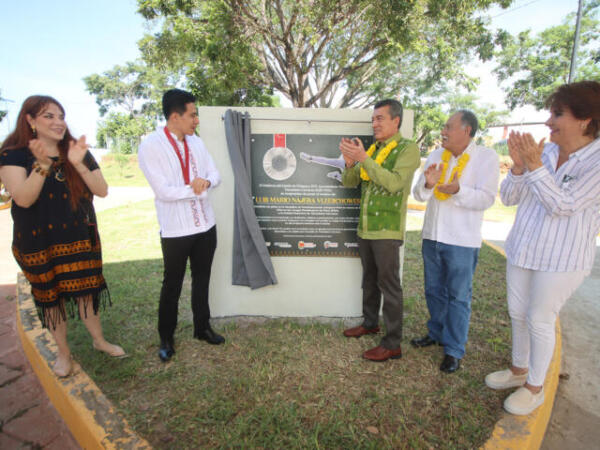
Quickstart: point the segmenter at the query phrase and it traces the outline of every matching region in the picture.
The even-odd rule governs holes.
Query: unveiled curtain
[[[250,114],[227,110],[224,116],[226,136],[229,154],[235,178],[235,201],[232,276],[232,284],[246,286],[254,289],[277,283],[273,266],[261,231],[254,210],[251,186],[250,134]]]

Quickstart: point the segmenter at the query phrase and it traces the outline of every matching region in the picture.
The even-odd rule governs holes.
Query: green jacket
[[[360,214],[357,235],[364,239],[393,239],[404,240],[406,221],[407,200],[410,193],[412,179],[415,171],[420,165],[420,153],[415,143],[403,137],[398,133],[379,145],[372,158],[368,157],[365,161],[343,171],[342,178],[343,185],[347,187],[355,187],[362,182],[361,189]],[[380,150],[393,140],[397,140],[398,144],[390,153],[381,166],[375,164],[375,159]],[[370,181],[365,181],[360,178],[360,169],[362,165],[370,177]]]

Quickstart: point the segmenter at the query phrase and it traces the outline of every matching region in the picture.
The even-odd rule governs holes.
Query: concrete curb
[[[562,346],[562,339],[560,323],[557,318],[556,329],[556,342],[553,356],[544,385],[545,400],[542,406],[527,416],[517,416],[504,412],[502,418],[497,422],[490,438],[482,448],[487,450],[504,449],[539,449],[542,443],[551,414],[558,385],[559,378]],[[506,256],[502,248],[492,243],[483,241],[489,246],[504,256]]]
[[[19,273],[17,287],[17,327],[24,351],[34,371],[52,403],[81,447],[85,449],[151,449],[150,445],[131,430],[125,419],[120,416],[106,397],[75,361],[73,363],[73,375],[63,379],[56,378],[50,366],[56,357],[56,347],[49,331],[41,327],[30,291],[30,287],[23,275]]]

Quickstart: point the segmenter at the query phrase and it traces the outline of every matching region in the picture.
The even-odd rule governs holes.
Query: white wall
[[[211,202],[216,213],[218,243],[212,270],[210,290],[211,317],[221,317],[239,315],[306,317],[316,316],[339,317],[353,317],[362,315],[361,266],[359,258],[323,257],[271,257],[279,284],[254,290],[231,284],[234,207],[234,179],[227,148],[223,117],[227,107],[199,107],[200,121],[199,132],[216,164],[222,178],[222,184],[211,193]],[[232,108],[237,111],[250,112],[252,133],[318,134],[350,135],[371,135],[371,110],[299,109],[275,108]],[[405,111],[401,132],[406,137],[412,137],[413,121],[413,111]]]

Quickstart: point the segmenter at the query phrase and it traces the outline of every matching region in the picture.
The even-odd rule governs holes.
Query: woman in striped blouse
[[[551,115],[546,124],[550,129],[550,143],[544,145],[544,138],[537,144],[529,133],[511,133],[508,144],[513,166],[500,188],[501,201],[506,205],[518,205],[515,222],[506,241],[507,267],[507,292],[508,308],[512,323],[512,366],[508,369],[488,374],[485,384],[494,389],[520,387],[505,400],[504,407],[510,414],[527,415],[544,403],[543,383],[553,354],[555,342],[555,321],[561,307],[591,271],[596,250],[596,237],[600,230],[600,83],[593,81],[583,81],[561,86],[547,100]]]

